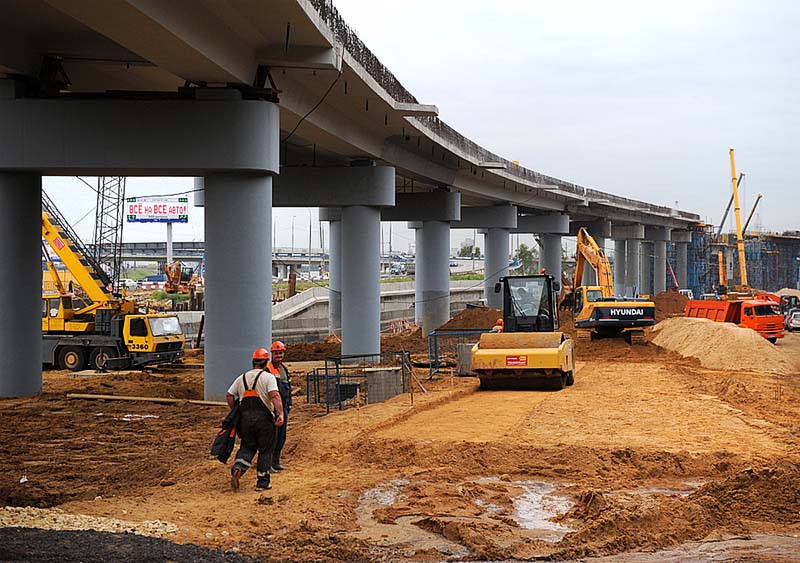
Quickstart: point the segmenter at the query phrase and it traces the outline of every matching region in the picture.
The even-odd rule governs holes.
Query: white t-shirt
[[[279,392],[276,377],[268,371],[256,368],[248,371],[244,374],[247,380],[247,385],[248,389],[252,388],[253,382],[260,371],[261,374],[256,385],[256,389],[262,401],[274,415],[274,407],[268,393],[272,391]],[[232,395],[237,399],[241,399],[245,392],[245,388],[241,374],[234,381],[227,392]]]

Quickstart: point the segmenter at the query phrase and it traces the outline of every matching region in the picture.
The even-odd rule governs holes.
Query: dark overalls
[[[252,387],[248,389],[245,374],[242,375],[245,391],[240,401],[239,409],[240,415],[237,431],[241,439],[240,448],[236,455],[232,470],[240,469],[242,474],[250,467],[254,454],[258,451],[257,470],[257,486],[269,486],[270,478],[269,472],[276,435],[274,417],[257,392],[256,387],[259,378],[265,371],[261,370],[254,379]]]
[[[281,453],[286,441],[288,421],[289,414],[292,402],[291,391],[291,385],[285,365],[281,368],[276,368],[270,360],[267,367],[271,373],[275,376],[278,384],[279,392],[283,405],[284,422],[282,426],[276,428],[276,440],[272,458],[272,467],[279,468]]]

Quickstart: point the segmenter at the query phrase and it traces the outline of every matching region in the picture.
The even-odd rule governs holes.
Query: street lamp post
[[[293,257],[294,253],[294,237],[295,229],[294,231],[295,225],[295,217],[293,214],[292,218],[291,229],[291,254]]]

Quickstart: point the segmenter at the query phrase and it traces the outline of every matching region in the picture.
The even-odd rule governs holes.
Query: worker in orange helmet
[[[495,325],[492,329],[492,332],[503,332],[504,330],[504,321],[502,318],[498,318]]]
[[[288,369],[283,362],[286,351],[286,346],[280,341],[276,341],[272,343],[270,350],[271,354],[271,361],[267,364],[267,368],[274,376],[278,383],[278,387],[283,405],[283,412],[284,424],[276,428],[276,439],[272,457],[271,472],[277,472],[288,468],[281,463],[281,453],[286,441],[287,428],[288,418],[292,403],[291,390],[291,384]]]
[[[236,429],[241,441],[231,472],[231,488],[238,491],[240,478],[251,466],[253,457],[258,453],[256,490],[270,490],[270,469],[276,434],[276,427],[281,427],[284,423],[284,410],[276,377],[267,369],[269,361],[269,352],[263,348],[257,348],[252,357],[252,369],[238,376],[228,390],[226,397],[227,404],[231,409],[239,400],[239,421]]]

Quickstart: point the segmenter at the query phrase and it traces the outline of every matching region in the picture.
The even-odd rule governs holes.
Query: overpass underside
[[[508,272],[510,233],[536,233],[544,266],[555,277],[561,277],[562,239],[583,225],[599,238],[614,240],[617,289],[629,293],[663,289],[668,245],[676,245],[676,278],[685,284],[688,230],[699,216],[594,190],[534,172],[493,154],[439,120],[437,107],[419,103],[361,42],[326,1],[275,0],[258,3],[198,3],[195,17],[187,21],[181,3],[161,3],[156,11],[131,2],[80,3],[58,0],[0,1],[0,35],[15,47],[0,51],[0,263],[19,266],[0,270],[0,285],[16,298],[0,301],[1,318],[15,320],[0,327],[0,396],[27,396],[41,391],[39,216],[43,175],[180,176],[196,177],[195,204],[205,206],[206,274],[206,398],[222,399],[232,376],[248,367],[251,351],[271,341],[272,207],[321,207],[321,217],[330,223],[330,330],[341,331],[343,354],[377,354],[380,350],[379,245],[381,221],[409,221],[416,230],[417,246],[415,320],[428,332],[446,320],[450,312],[449,243],[451,229],[481,230],[486,242],[484,297],[492,307],[501,305],[493,283]],[[646,280],[644,263],[652,256],[653,275]]]

